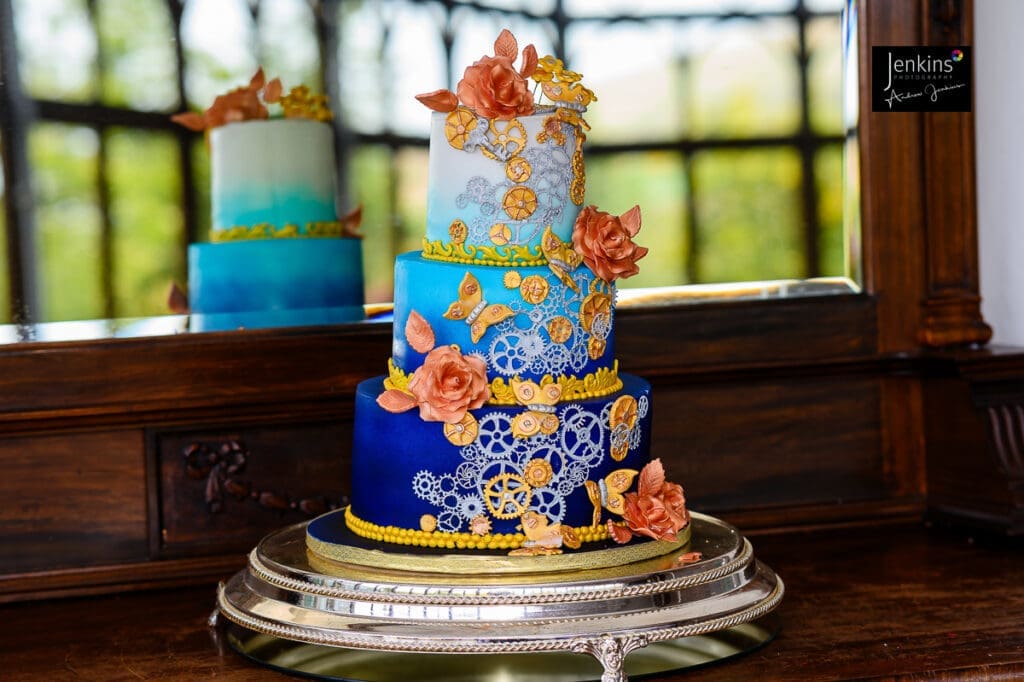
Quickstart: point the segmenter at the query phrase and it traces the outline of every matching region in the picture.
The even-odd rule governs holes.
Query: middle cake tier
[[[410,347],[405,331],[413,310],[428,322],[434,333],[436,346],[457,345],[463,354],[479,356],[485,361],[493,395],[492,403],[511,404],[515,401],[507,382],[514,377],[524,381],[557,381],[563,385],[562,401],[610,394],[621,387],[614,358],[613,329],[615,289],[582,264],[569,272],[547,265],[501,267],[427,259],[419,251],[399,255],[395,267],[394,333],[392,355],[393,371],[407,376],[423,364],[426,355]]]

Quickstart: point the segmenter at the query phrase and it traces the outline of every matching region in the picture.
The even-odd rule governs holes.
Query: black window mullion
[[[181,202],[184,227],[179,243],[179,266],[181,273],[187,269],[187,250],[189,244],[200,240],[197,216],[196,180],[192,154],[193,134],[181,126],[171,126],[177,142],[179,163],[181,175]],[[179,97],[178,110],[184,110],[188,105],[185,83],[185,62],[181,31],[181,24],[183,12],[183,0],[167,0],[167,8],[171,18],[174,35],[174,50],[177,92]]]
[[[113,230],[110,212],[111,200],[111,193],[108,175],[108,139],[106,127],[98,122],[91,126],[97,136],[98,141],[96,161],[96,174],[97,206],[100,217],[99,270],[100,290],[102,301],[103,316],[108,319],[116,317],[116,310],[113,284],[117,265],[113,256]],[[100,102],[103,98],[103,81],[107,66],[96,11],[96,0],[90,0],[87,4],[88,14],[97,42],[96,78],[99,86],[96,91]]]
[[[801,191],[802,237],[804,248],[804,265],[806,277],[817,277],[821,275],[821,266],[819,236],[818,195],[815,177],[814,159],[818,144],[812,131],[810,119],[809,66],[809,55],[807,47],[807,26],[809,15],[802,0],[798,0],[794,12],[798,29],[798,49],[797,60],[799,69],[800,115],[799,149],[801,172]]]
[[[18,55],[11,0],[0,0],[0,133],[3,139],[2,159],[6,200],[5,207],[9,294],[8,308],[11,319],[15,324],[27,324],[35,321],[38,314],[39,294],[35,263],[35,210],[28,151],[28,134],[33,117],[30,100],[24,94],[18,69]]]

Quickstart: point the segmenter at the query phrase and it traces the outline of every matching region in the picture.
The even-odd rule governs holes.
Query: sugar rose
[[[615,216],[597,209],[593,206],[588,206],[581,210],[574,225],[572,236],[573,247],[582,257],[586,265],[600,278],[610,282],[620,277],[625,278],[630,277],[640,272],[636,262],[648,253],[648,249],[635,244],[632,240],[641,227],[640,207],[636,206],[620,216]]]
[[[661,494],[656,495],[642,496],[635,493],[630,493],[625,496],[625,501],[623,517],[629,529],[634,533],[646,536],[656,540],[677,541],[679,532],[686,525],[687,517],[685,510],[675,507]]]
[[[462,80],[458,83],[457,92],[460,101],[480,116],[493,119],[510,119],[517,116],[533,114],[534,108],[533,96],[524,77],[514,68],[512,59],[504,56],[485,56],[466,69]]]
[[[415,398],[420,410],[420,417],[425,421],[436,421],[448,423],[457,423],[463,418],[468,410],[480,407],[491,395],[486,376],[486,364],[481,358],[463,355],[457,348],[450,346],[441,346],[430,351],[421,366],[415,371],[407,387]]]

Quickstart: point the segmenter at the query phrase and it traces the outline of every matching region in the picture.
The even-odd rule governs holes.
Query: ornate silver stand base
[[[732,527],[712,517],[694,514],[690,551],[702,552],[699,563],[680,564],[681,550],[651,560],[612,569],[551,574],[454,576],[395,571],[375,571],[333,563],[328,574],[313,569],[305,545],[305,523],[271,533],[250,553],[249,565],[218,590],[218,614],[250,633],[313,645],[349,649],[420,654],[524,654],[570,652],[589,654],[601,664],[603,682],[621,682],[627,679],[626,655],[643,647],[729,631],[734,638],[746,634],[754,645],[772,636],[767,629],[759,642],[755,626],[747,625],[769,613],[782,600],[783,583],[770,569],[754,559],[751,544]],[[237,630],[231,645],[255,659],[278,667],[300,669],[287,663],[302,658],[292,651],[291,658],[260,655],[253,638],[238,637]],[[722,646],[722,655],[736,654],[736,649]]]

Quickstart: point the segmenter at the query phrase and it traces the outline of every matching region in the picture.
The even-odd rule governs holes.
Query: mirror
[[[843,119],[841,0],[679,0],[673,3],[564,0],[564,21],[552,20],[556,0],[486,1],[482,7],[424,1],[191,0],[184,2],[95,0],[19,1],[0,22],[4,51],[1,102],[16,113],[3,131],[6,249],[9,274],[0,285],[0,301],[24,295],[40,321],[112,319],[116,322],[63,324],[53,335],[171,333],[181,330],[178,318],[137,326],[123,321],[165,313],[168,284],[186,280],[184,245],[204,239],[209,227],[209,160],[201,138],[186,136],[166,121],[171,112],[208,106],[215,95],[243,83],[259,63],[290,86],[301,82],[329,93],[337,108],[341,209],[362,203],[367,301],[385,305],[391,296],[393,257],[421,246],[426,192],[426,112],[411,96],[458,81],[463,67],[492,50],[493,37],[503,25],[543,53],[562,53],[600,98],[588,113],[587,202],[617,213],[638,202],[645,210],[640,243],[653,247],[638,277],[621,282],[624,305],[745,297],[767,297],[854,292],[858,263],[851,195],[844,192],[843,175],[856,179],[856,168],[844,167],[843,146],[856,143]],[[51,337],[21,329],[0,340]]]

